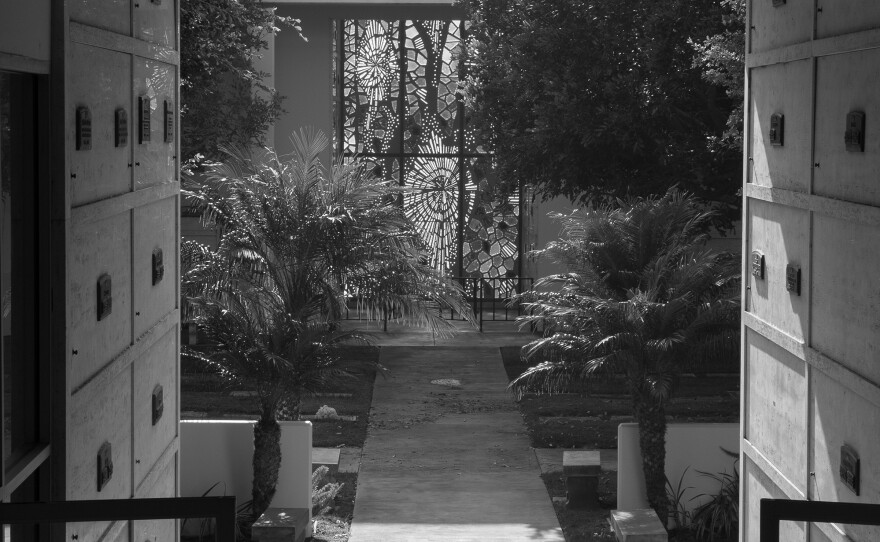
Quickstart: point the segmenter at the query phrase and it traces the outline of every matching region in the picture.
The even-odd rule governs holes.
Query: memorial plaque
[[[97,285],[97,318],[99,322],[111,314],[112,310],[112,306],[111,277],[107,273],[99,277]]]
[[[858,496],[860,493],[860,460],[856,451],[851,447],[847,445],[841,445],[839,474],[842,482]]]
[[[752,268],[751,271],[752,275],[758,279],[764,279],[764,256],[761,252],[757,251],[752,252],[751,264]]]
[[[123,147],[127,145],[128,135],[128,118],[127,111],[121,107],[115,110],[115,147]]]
[[[97,456],[97,490],[100,492],[112,478],[113,471],[112,454],[112,449],[109,442],[104,442],[99,449]]]
[[[161,248],[155,248],[152,253],[152,285],[155,285],[162,281],[164,274],[163,253]]]
[[[778,114],[772,114],[770,120],[769,139],[772,146],[782,146],[784,143],[784,115]]]
[[[794,266],[790,264],[786,266],[786,290],[797,295],[801,295],[801,270],[799,266]]]
[[[147,96],[142,96],[138,98],[139,102],[139,143],[146,143],[150,141],[151,133],[151,120],[150,116],[151,112],[150,103],[150,98]]]
[[[164,100],[164,143],[172,143],[174,140],[174,114],[173,105],[168,100]]]
[[[846,150],[850,152],[864,152],[865,138],[864,140],[865,120],[865,113],[858,111],[853,111],[847,114],[845,137]]]
[[[156,425],[161,418],[164,410],[163,399],[163,389],[161,385],[156,385],[152,393],[152,425]]]
[[[79,106],[76,111],[76,150],[90,150],[91,148],[92,130],[90,109],[84,106]]]

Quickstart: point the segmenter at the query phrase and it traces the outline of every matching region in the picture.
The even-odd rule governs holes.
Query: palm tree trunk
[[[645,390],[632,391],[635,415],[639,430],[639,440],[642,457],[642,465],[646,483],[647,496],[649,504],[657,513],[665,527],[668,518],[669,508],[669,503],[666,491],[665,458],[666,418],[663,404],[651,398],[650,393]]]
[[[253,482],[252,494],[254,519],[258,517],[268,508],[275,493],[281,461],[280,438],[280,426],[274,417],[268,417],[263,415],[254,426]]]

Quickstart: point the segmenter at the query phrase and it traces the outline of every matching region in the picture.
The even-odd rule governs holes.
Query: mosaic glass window
[[[374,162],[376,173],[411,188],[401,199],[405,212],[418,227],[430,251],[431,265],[451,275],[498,279],[518,276],[519,262],[520,202],[518,196],[508,197],[502,202],[490,196],[492,183],[491,158],[474,132],[467,127],[465,108],[455,91],[466,67],[461,59],[467,36],[466,22],[452,20],[344,20],[337,24],[334,45],[334,114],[337,125],[334,141],[337,152],[347,156],[357,155]]]

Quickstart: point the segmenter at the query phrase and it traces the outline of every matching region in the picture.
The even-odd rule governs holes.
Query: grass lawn
[[[617,448],[617,428],[619,424],[633,421],[631,403],[622,380],[610,380],[575,393],[550,396],[528,394],[517,402],[529,432],[532,446],[536,448],[560,448],[609,449]],[[668,422],[693,422],[716,423],[739,421],[739,374],[724,375],[706,375],[683,377],[677,389],[676,397],[667,408]],[[617,488],[616,472],[602,473],[599,482],[599,507],[586,510],[568,510],[564,504],[565,488],[561,473],[541,475],[550,497],[554,501],[554,508],[567,541],[614,541],[615,537],[608,524],[609,511],[616,508]],[[501,347],[501,355],[508,378],[513,380],[529,366],[520,359],[519,347]],[[681,533],[670,533],[670,541],[684,542],[695,540],[689,530]]]

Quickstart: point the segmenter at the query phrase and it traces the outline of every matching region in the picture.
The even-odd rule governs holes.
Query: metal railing
[[[46,525],[56,523],[176,519],[193,518],[211,518],[216,521],[215,542],[235,542],[235,527],[236,513],[235,496],[221,497],[149,498],[143,499],[88,500],[34,503],[0,503],[0,525],[25,524]]]
[[[779,530],[781,521],[802,521],[814,523],[831,523],[873,525],[880,525],[880,504],[872,504],[841,502],[812,501],[777,499],[760,499],[760,542],[779,542]]]
[[[524,313],[520,303],[511,301],[514,295],[522,293],[531,289],[535,280],[530,277],[498,277],[494,278],[476,277],[462,277],[456,276],[449,279],[458,283],[464,292],[465,298],[469,304],[482,332],[484,327],[484,322],[495,321],[513,321]],[[437,307],[440,317],[449,320],[466,320],[464,315],[449,308]],[[362,318],[359,310],[348,308],[343,319],[348,320],[357,320]],[[357,296],[351,296],[348,306],[360,307]],[[381,318],[387,331],[388,314]]]

